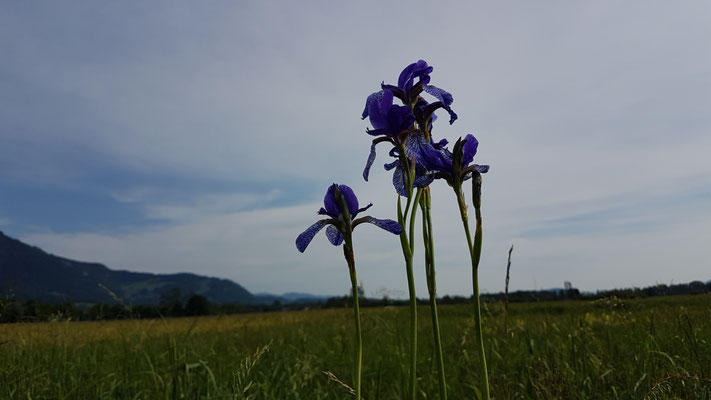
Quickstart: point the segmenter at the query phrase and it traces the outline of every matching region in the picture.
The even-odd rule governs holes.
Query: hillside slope
[[[25,244],[0,232],[0,295],[11,295],[18,299],[31,299],[49,302],[59,302],[63,301],[93,303],[110,303],[115,301],[106,288],[113,292],[125,302],[136,304],[157,304],[162,294],[177,287],[183,295],[196,294],[204,296],[211,302],[226,303],[253,303],[261,301],[240,285],[230,280],[207,277],[189,273],[169,274],[155,274],[108,269],[104,264],[77,261],[49,254],[39,248]]]

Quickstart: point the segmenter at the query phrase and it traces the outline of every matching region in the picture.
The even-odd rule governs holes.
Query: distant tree
[[[187,301],[185,307],[185,315],[190,316],[195,316],[210,315],[210,304],[205,297],[200,295],[194,294]]]
[[[181,292],[179,288],[172,288],[160,294],[160,311],[163,316],[182,316],[184,312],[182,301],[182,296]]]
[[[13,301],[4,302],[0,311],[0,322],[4,323],[21,321],[23,316],[23,308],[21,304],[17,302]]]
[[[706,286],[703,282],[696,280],[698,281],[693,281],[688,284],[689,288],[689,293],[693,294],[697,294],[704,293],[707,291]]]
[[[31,319],[38,317],[38,305],[36,301],[32,300],[29,300],[24,303],[24,316],[26,317],[33,318]]]

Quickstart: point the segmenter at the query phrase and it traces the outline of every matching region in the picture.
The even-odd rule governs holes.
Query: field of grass
[[[31,323],[0,325],[0,399],[336,399],[349,397],[348,390],[335,381],[352,382],[353,321],[351,309],[338,309],[212,317],[128,321]],[[484,328],[492,391],[495,399],[711,399],[711,294],[634,300],[605,299],[594,302],[582,301],[512,304],[509,309],[507,333],[504,324],[503,303],[487,304],[484,310]],[[402,399],[407,394],[408,364],[408,311],[406,307],[362,308],[364,344],[363,391],[365,399]],[[450,399],[476,399],[475,385],[479,380],[474,341],[472,306],[441,306],[440,317]],[[437,399],[437,385],[428,308],[419,307],[420,330],[418,368],[420,399]]]

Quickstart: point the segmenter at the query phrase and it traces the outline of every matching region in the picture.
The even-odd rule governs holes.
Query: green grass
[[[328,371],[347,385],[351,383],[354,335],[351,309],[342,309],[229,316],[135,321],[34,323],[0,325],[0,399],[333,399],[349,397],[347,389],[323,372]],[[711,399],[711,295],[646,299],[516,304],[510,305],[508,334],[504,328],[503,303],[487,304],[482,313],[493,398],[501,399]],[[364,345],[363,392],[365,399],[402,399],[407,394],[408,364],[408,308],[397,307],[362,309]],[[452,399],[474,399],[479,370],[473,328],[473,306],[440,306],[440,319],[449,393]],[[420,329],[418,371],[420,399],[437,399],[437,375],[433,351],[428,308],[419,306]]]

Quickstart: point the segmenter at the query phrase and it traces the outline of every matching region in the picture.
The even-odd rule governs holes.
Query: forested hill
[[[117,301],[111,293],[126,303],[137,304],[157,304],[165,293],[179,291],[183,294],[198,294],[215,303],[239,303],[248,304],[261,301],[242,286],[230,280],[201,276],[189,273],[169,274],[155,274],[108,269],[104,264],[75,261],[47,253],[39,248],[25,244],[0,232],[0,296],[11,296],[16,299],[35,300],[46,302],[101,303],[113,303]]]

